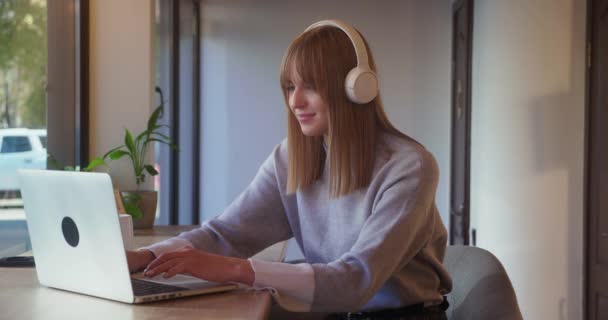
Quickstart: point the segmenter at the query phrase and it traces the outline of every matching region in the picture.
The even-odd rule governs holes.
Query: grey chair
[[[447,296],[450,306],[446,312],[449,320],[523,320],[512,284],[504,268],[500,262],[492,253],[477,247],[455,245],[447,247],[444,263],[453,280],[453,291]]]

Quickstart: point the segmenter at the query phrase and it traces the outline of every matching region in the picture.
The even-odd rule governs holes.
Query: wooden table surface
[[[235,291],[156,302],[138,305],[132,305],[64,291],[40,286],[34,268],[0,268],[0,319],[38,319],[53,320],[82,319],[86,320],[99,319],[110,319],[114,320],[131,319],[185,320],[190,319],[267,319],[270,310],[271,298],[269,292],[240,289]],[[184,231],[193,229],[193,226],[163,226],[148,230],[135,230],[135,246],[142,246],[162,240]],[[254,258],[275,261],[281,258],[285,245],[281,243],[270,247]]]

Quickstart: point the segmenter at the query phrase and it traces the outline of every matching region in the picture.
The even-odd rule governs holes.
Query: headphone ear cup
[[[354,67],[347,75],[345,82],[345,88],[346,94],[350,101],[359,104],[364,104],[373,100],[378,95],[378,81],[375,72],[368,68],[358,67]]]

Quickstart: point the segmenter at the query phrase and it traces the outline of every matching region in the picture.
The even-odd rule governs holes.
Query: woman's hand
[[[129,272],[136,272],[143,269],[148,266],[148,264],[154,260],[155,256],[153,252],[149,250],[143,249],[142,250],[132,251],[126,251],[129,268]]]
[[[252,285],[254,281],[254,273],[250,263],[246,260],[207,253],[190,247],[186,247],[179,250],[162,254],[156,259],[149,264],[144,273],[145,276],[150,277],[163,273],[165,278],[173,277],[177,274],[182,274],[189,275],[212,282],[237,282]]]

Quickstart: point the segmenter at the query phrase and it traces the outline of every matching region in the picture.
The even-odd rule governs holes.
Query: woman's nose
[[[290,97],[290,107],[293,109],[301,108],[305,106],[306,102],[306,100],[303,94],[302,90],[298,89],[300,88],[296,88],[291,92]]]

